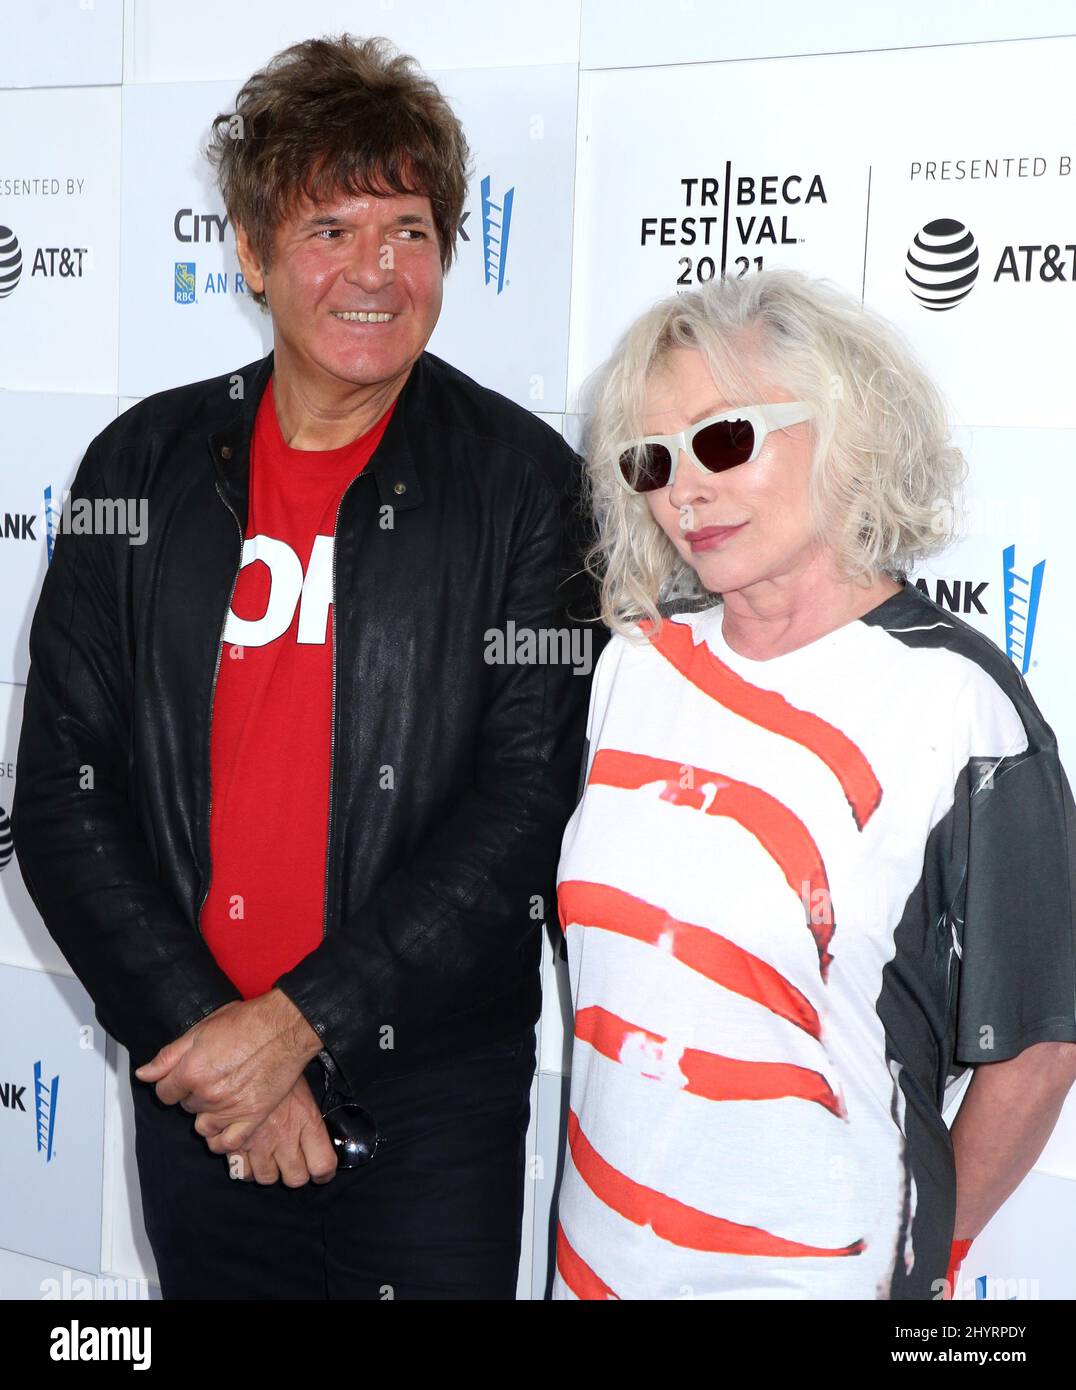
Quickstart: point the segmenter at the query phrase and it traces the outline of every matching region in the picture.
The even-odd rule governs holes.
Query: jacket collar
[[[411,444],[422,402],[429,389],[429,367],[424,352],[415,362],[398,398],[388,425],[364,472],[372,474],[376,480],[380,503],[399,511],[419,506],[423,499]],[[233,388],[237,377],[243,382],[238,411],[224,426],[209,433],[208,443],[223,495],[235,513],[245,534],[248,509],[250,448],[258,406],[273,372],[274,352],[270,351],[266,357],[241,369],[230,378]]]

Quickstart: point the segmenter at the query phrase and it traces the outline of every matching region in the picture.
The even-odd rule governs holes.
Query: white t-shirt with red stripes
[[[565,833],[557,885],[575,1012],[567,1157],[560,1200],[555,1298],[933,1298],[945,1273],[953,1230],[954,1168],[942,1111],[946,1090],[968,1065],[1014,1055],[1035,1040],[1075,1040],[1071,798],[1051,736],[1016,669],[983,637],[908,586],[866,615],[795,651],[763,662],[741,657],[724,642],[721,606],[666,619],[655,644],[613,636],[593,677],[585,790]],[[1032,889],[1006,861],[1032,822],[1053,828]]]

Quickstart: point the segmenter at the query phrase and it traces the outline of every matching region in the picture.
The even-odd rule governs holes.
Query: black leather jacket
[[[590,680],[567,664],[488,663],[489,630],[571,628],[594,613],[593,587],[580,570],[579,460],[555,430],[428,352],[413,366],[381,443],[340,504],[334,552],[332,773],[322,944],[276,981],[318,1032],[346,1090],[516,1033],[538,1017],[541,921],[556,921],[553,887],[561,834],[575,802]],[[123,413],[92,441],[76,475],[71,498],[147,498],[148,539],[141,545],[120,534],[59,535],[34,618],[13,814],[14,842],[25,882],[43,920],[91,997],[100,1023],[129,1049],[135,1066],[239,992],[215,962],[198,928],[209,885],[210,723],[223,626],[238,572],[247,516],[248,453],[255,412],[273,367],[273,353],[238,372],[156,394]],[[605,629],[584,623],[596,662]]]

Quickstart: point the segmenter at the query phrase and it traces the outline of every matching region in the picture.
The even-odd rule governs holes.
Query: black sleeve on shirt
[[[1054,738],[1031,704],[1035,719],[1029,724],[1030,750],[1000,758],[971,758],[964,783],[968,793],[961,809],[967,830],[966,879],[954,915],[961,947],[955,1000],[956,1022],[955,1062],[970,1065],[1012,1058],[1032,1044],[1045,1041],[1076,1041],[1076,935],[1072,913],[1076,897],[1076,809]]]

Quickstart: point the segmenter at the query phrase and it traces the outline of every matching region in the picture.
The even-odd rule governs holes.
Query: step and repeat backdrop
[[[984,632],[1023,671],[1071,769],[1076,767],[1076,647],[1069,638],[1076,566],[1068,525],[1076,509],[1076,101],[1076,0],[969,7],[947,0],[881,5],[783,0],[750,9],[722,0],[549,0],[541,7],[491,7],[476,0],[308,0],[299,18],[285,0],[189,0],[182,8],[142,0],[29,0],[7,8],[0,64],[0,432],[0,1185],[0,1298],[159,1297],[139,1202],[125,1051],[96,1024],[91,1003],[35,915],[12,852],[9,824],[31,620],[64,496],[88,441],[119,412],[150,393],[239,367],[270,350],[269,321],[247,296],[228,223],[199,148],[247,75],[285,45],[323,33],[383,34],[420,61],[463,118],[476,166],[433,351],[580,439],[579,390],[631,319],[659,295],[782,263],[836,280],[901,327],[944,390],[971,467],[961,541],[915,577],[933,598]],[[1076,1228],[1076,1102],[1070,1102],[1037,1166],[975,1244],[959,1295],[968,1298],[1076,1298],[1069,1232]],[[520,1297],[543,1298],[550,1272],[550,1213],[559,1173],[567,1074],[569,998],[564,963],[547,942],[538,1070],[533,1087]],[[930,264],[928,293],[908,279],[911,261]]]

